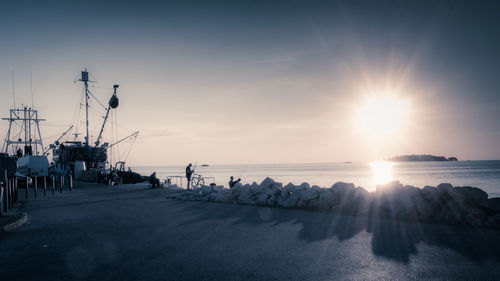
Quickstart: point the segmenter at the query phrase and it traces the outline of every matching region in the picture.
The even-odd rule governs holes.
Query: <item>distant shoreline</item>
[[[423,154],[425,155],[404,155],[396,156],[386,159],[387,161],[396,162],[420,162],[439,161],[457,161],[459,160],[455,157],[450,157],[448,158],[444,156],[438,156]]]

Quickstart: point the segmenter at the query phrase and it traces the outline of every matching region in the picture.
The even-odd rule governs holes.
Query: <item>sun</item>
[[[408,109],[408,102],[393,95],[381,95],[377,96],[371,96],[363,101],[357,110],[358,126],[362,133],[372,137],[376,137],[376,138],[396,136],[405,125]]]

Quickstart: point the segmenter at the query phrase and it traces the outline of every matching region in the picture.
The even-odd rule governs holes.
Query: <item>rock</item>
[[[465,221],[462,215],[463,213],[461,206],[454,201],[449,201],[443,208],[437,217],[435,217],[435,220],[442,223],[457,225],[463,224],[464,220]]]
[[[297,206],[297,202],[299,201],[299,193],[294,192],[285,200],[283,200],[281,206],[287,208],[293,208]]]
[[[474,201],[480,203],[486,201],[488,198],[488,194],[482,190],[475,187],[465,186],[463,187],[455,187],[455,191],[462,195],[464,197],[468,200]]]
[[[412,186],[404,186],[397,181],[377,186],[376,192],[374,194],[374,199],[372,205],[372,211],[374,215],[390,218],[403,219],[407,220],[411,219],[415,219],[418,217],[418,213],[416,205],[415,198],[420,196],[420,189]]]
[[[303,182],[305,183],[302,183],[299,187],[299,188],[304,189],[309,189],[310,187],[309,183]]]
[[[460,225],[468,225],[481,226],[485,225],[488,218],[485,212],[480,209],[478,205],[466,203],[465,201],[454,200],[450,200],[443,208],[439,214],[439,215],[435,217],[435,221],[442,223]]]
[[[331,188],[329,189],[323,189],[323,190],[319,192],[318,204],[320,209],[327,210],[331,209],[331,207],[338,204],[339,202],[339,192],[334,192]]]
[[[262,181],[263,182],[259,185],[264,188],[269,188],[272,184],[276,183],[271,178],[267,177]]]
[[[443,183],[439,184],[436,188],[440,191],[445,192],[451,192],[453,190],[453,186],[449,183]]]
[[[336,212],[359,215],[368,215],[386,218],[422,221],[430,221],[449,224],[497,227],[500,228],[500,198],[487,199],[487,194],[479,188],[473,187],[454,187],[450,184],[444,183],[440,184],[436,187],[426,186],[422,189],[407,185],[403,185],[397,181],[377,186],[376,191],[371,193],[360,187],[356,187],[351,183],[337,182],[329,188],[322,188],[315,185],[311,187],[307,182],[300,185],[288,184],[284,186],[268,177],[259,184],[255,183],[243,185],[239,183],[230,189],[225,189],[221,186],[202,186],[194,191],[188,190],[181,190],[167,194],[167,198],[181,200],[227,202],[235,202],[243,204],[269,206],[279,206],[287,208],[300,208],[330,210]]]
[[[481,206],[485,208],[490,212],[493,214],[495,214],[500,213],[500,197],[496,197],[498,198],[491,198],[481,203]]]
[[[271,185],[270,189],[280,191],[280,193],[283,188],[283,184],[281,183],[275,182]]]
[[[367,213],[368,215],[371,198],[370,193],[365,189],[361,187],[356,187],[354,195],[354,199],[356,203],[356,213],[366,215]]]
[[[219,202],[231,202],[236,198],[235,193],[234,195],[231,191],[226,189],[219,192],[215,195],[214,201]]]
[[[424,197],[423,192],[419,192],[418,196],[414,197],[413,199],[418,216],[420,220],[426,220],[430,219],[434,216],[435,212],[434,208],[432,207],[431,202]]]
[[[315,198],[309,201],[307,207],[313,209],[321,209],[321,205],[319,200],[319,196],[320,192],[318,192],[318,197]]]
[[[316,192],[320,192],[322,189],[322,188],[316,185],[314,185],[309,189],[316,191]]]
[[[351,192],[354,191],[355,187],[356,186],[352,183],[336,182],[331,188],[336,190],[338,191],[340,196],[344,196],[343,195]]]
[[[277,199],[278,203],[281,202],[285,201],[291,194],[295,187],[292,183],[288,183],[281,191],[280,193],[280,197]]]
[[[319,194],[315,191],[309,188],[305,189],[304,189],[299,192],[299,199],[297,203],[297,207],[302,208],[307,207],[309,201],[314,200],[312,199],[317,199]]]
[[[240,194],[238,196],[238,203],[247,204],[255,204],[254,195],[250,188],[245,188],[247,189],[242,190]]]
[[[499,228],[500,228],[500,214],[498,214],[489,217],[486,223],[488,227]]]
[[[270,194],[264,191],[261,192],[255,195],[256,197],[255,203],[258,205],[266,205],[266,202],[267,200],[270,196]]]

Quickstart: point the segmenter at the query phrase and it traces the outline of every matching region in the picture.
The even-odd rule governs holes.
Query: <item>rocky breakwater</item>
[[[436,187],[432,186],[427,186],[420,188],[402,184],[397,181],[377,186],[376,191],[370,192],[363,188],[350,183],[337,182],[329,188],[323,188],[315,185],[311,186],[307,183],[296,185],[290,183],[284,186],[280,183],[267,177],[261,184],[238,184],[229,190],[221,186],[204,186],[195,190],[183,190],[179,192],[169,194],[167,198],[182,200],[221,202],[284,208],[317,210],[343,214],[358,215],[380,218],[412,221],[500,228],[500,198],[488,198],[488,194],[479,188],[466,186],[460,187],[445,183],[440,184]]]

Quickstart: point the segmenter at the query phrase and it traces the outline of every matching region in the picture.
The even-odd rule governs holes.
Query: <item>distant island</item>
[[[403,155],[399,156],[396,156],[386,159],[387,161],[398,162],[412,162],[431,161],[457,161],[459,160],[455,157],[450,157],[448,158],[443,156],[425,155]]]

